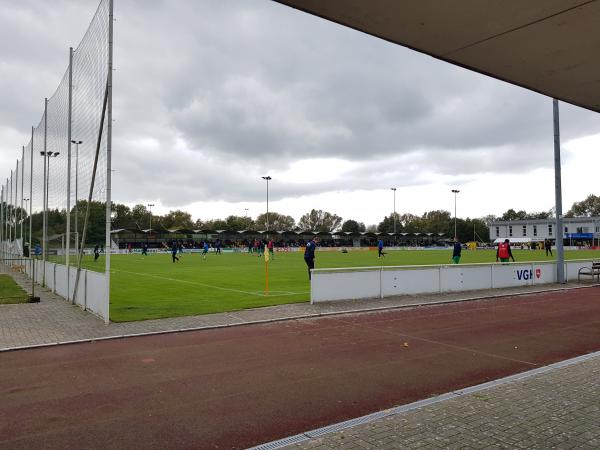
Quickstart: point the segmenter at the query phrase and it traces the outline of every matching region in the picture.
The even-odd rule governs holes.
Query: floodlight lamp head
[[[395,187],[389,188],[393,191],[396,191],[398,189]]]
[[[272,177],[268,176],[262,176],[262,178],[268,181],[272,179]]]
[[[456,189],[452,189],[452,192],[456,194],[460,192],[460,191]]]

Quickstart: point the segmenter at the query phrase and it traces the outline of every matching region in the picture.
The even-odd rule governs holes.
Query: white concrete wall
[[[553,283],[557,283],[556,262],[544,262],[445,265],[427,266],[409,266],[327,269],[315,269],[312,274],[311,287],[311,302],[367,298],[380,298],[397,295],[418,294],[525,286]],[[591,266],[591,260],[565,261],[565,273],[566,281],[576,280],[580,268]]]
[[[105,322],[109,322],[109,296],[106,291],[106,274],[82,269],[76,297],[74,295],[75,283],[77,270],[72,266],[67,274],[67,267],[64,265],[46,262],[45,269],[42,261],[38,260],[24,260],[25,273],[30,277],[32,276],[33,263],[35,266],[35,282],[41,285],[43,281],[43,275],[45,272],[45,283],[46,287],[62,297],[69,300],[73,300],[75,304],[101,317]],[[67,284],[67,276],[69,279]]]

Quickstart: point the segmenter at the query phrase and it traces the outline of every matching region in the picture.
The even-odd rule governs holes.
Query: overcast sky
[[[314,207],[371,224],[378,222],[394,208],[391,187],[396,187],[396,210],[400,213],[454,208],[453,188],[458,189],[458,217],[478,217],[512,208],[533,211],[549,210],[554,204],[552,99],[465,70],[270,1],[262,0],[116,0],[113,155],[113,200],[124,204],[154,203],[159,214],[180,207],[203,219],[249,214],[254,217],[265,210],[265,182],[260,176],[270,175],[270,210],[298,217]],[[55,90],[68,64],[68,46],[77,47],[97,6],[98,0],[0,0],[0,180],[5,180],[43,111],[43,99]],[[561,102],[561,128],[563,147],[563,193],[565,210],[591,193],[600,194],[597,181],[600,164],[600,115]]]

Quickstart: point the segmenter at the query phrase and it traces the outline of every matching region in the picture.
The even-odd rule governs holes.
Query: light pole
[[[49,205],[49,190],[50,168],[50,158],[54,158],[59,156],[60,153],[58,152],[47,151],[47,152],[40,152],[44,157],[44,153],[45,153],[48,158],[47,167],[46,187],[47,191],[46,200],[46,207],[50,206]]]
[[[248,214],[249,208],[244,208],[245,212],[245,217],[248,217]]]
[[[44,184],[46,189],[45,202],[43,209],[44,218],[45,218],[43,226],[43,260],[45,260],[47,253],[47,232],[48,224],[47,213],[49,202],[49,190],[50,168],[50,158],[56,157],[60,154],[59,152],[45,151],[41,151],[40,155],[44,157],[46,167]]]
[[[78,163],[79,149],[79,145],[84,142],[81,140],[71,140],[71,143],[75,144],[76,148],[75,155],[76,162],[75,160],[75,204],[74,208],[75,212],[75,234],[77,238],[77,242],[79,240],[78,227]],[[76,246],[76,252],[78,247],[78,243]]]
[[[457,235],[457,195],[460,191],[456,189],[452,189],[452,193],[454,193],[454,219],[454,236],[456,239]]]
[[[393,191],[393,205],[394,225],[393,230],[394,234],[394,242],[396,242],[396,197],[396,192],[397,188],[395,187],[391,187],[393,188],[389,188]]]
[[[266,180],[266,201],[267,199],[266,206],[267,204],[266,213],[266,223],[267,239],[269,236],[269,181],[273,178],[269,176],[262,176],[262,179]]]

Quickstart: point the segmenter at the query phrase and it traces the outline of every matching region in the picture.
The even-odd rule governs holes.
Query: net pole
[[[14,236],[16,241],[18,235],[17,230],[18,232],[18,222],[17,218],[20,214],[19,208],[19,168],[20,164],[18,159],[17,161],[15,176],[15,191],[14,200],[15,210],[14,215],[15,231]]]
[[[25,154],[25,146],[22,146],[21,172],[21,176],[20,205],[20,235],[22,242],[23,247],[25,243],[23,233],[24,211],[23,207],[24,195],[24,172],[25,158],[24,160]]]
[[[20,216],[19,205],[19,182],[21,178],[19,175],[21,165],[19,160],[17,158],[17,167],[15,170],[15,240],[19,239],[19,224],[18,217]]]
[[[15,210],[17,192],[16,191],[16,187],[17,185],[16,180],[18,169],[18,160],[17,165],[15,171],[11,171],[11,222],[12,226],[11,233],[11,240],[13,243],[16,238],[16,208]]]
[[[16,207],[15,216],[15,239],[17,238],[20,227],[18,226],[21,218],[22,212],[20,206],[20,202],[21,204],[20,198],[22,197],[19,186],[19,182],[21,181],[20,168],[22,171],[22,164],[20,160],[17,160],[16,180],[15,185],[15,209]],[[16,220],[18,216],[19,220]]]
[[[108,58],[107,91],[107,134],[106,175],[107,179],[106,184],[106,232],[105,255],[105,273],[106,287],[107,303],[110,304],[110,277],[111,255],[111,214],[112,210],[111,199],[111,176],[112,172],[111,168],[112,150],[112,83],[113,61],[113,28],[114,0],[109,0]],[[108,322],[108,316],[104,319]]]
[[[11,212],[12,234],[12,241],[16,240],[16,209],[15,207],[17,202],[16,201],[17,194],[16,190],[17,184],[18,162],[17,160],[16,170],[15,168],[14,174],[11,170]],[[14,183],[14,188],[13,186]]]
[[[85,214],[80,247],[79,245],[79,250],[76,277],[74,288],[74,299],[77,293],[81,271],[81,266],[86,235],[92,198],[94,187],[101,141],[107,105],[108,89],[108,84],[105,92],[101,117],[94,160],[89,193],[87,206]],[[86,297],[84,294],[84,309],[87,309]]]
[[[2,185],[1,194],[0,220],[0,255],[5,256],[5,241],[6,237],[5,232],[5,210],[6,196],[5,192],[4,185]]]
[[[4,186],[2,186],[0,193],[0,255],[2,255],[3,257],[4,241]]]
[[[76,144],[75,167],[75,202],[74,206],[75,222],[75,233],[76,237],[75,248],[76,253],[78,253],[80,243],[79,242],[78,216],[79,215],[78,204],[78,177],[79,155],[79,140]]]
[[[48,160],[47,153],[47,120],[48,102],[48,98],[45,98],[44,115],[44,132],[43,153],[44,163],[43,186],[43,219],[42,242],[42,286],[45,286],[45,269],[47,246],[47,206],[48,202],[47,181],[47,164]]]
[[[32,125],[31,132],[31,145],[30,154],[31,158],[30,163],[30,185],[29,190],[30,188],[29,203],[29,247],[30,255],[31,257],[32,245],[32,216],[33,194],[33,160],[34,138],[34,128]]]
[[[16,189],[15,191],[16,185],[15,180],[16,174],[16,170],[11,170],[11,240],[12,244],[16,238],[15,216],[16,212],[15,208],[16,200]]]
[[[5,241],[8,243],[10,239],[9,233],[10,215],[10,190],[9,185],[10,179],[11,178],[7,177],[6,182],[5,193],[6,191],[5,198],[6,202],[5,223]]]
[[[66,250],[65,260],[67,275],[67,300],[71,300],[70,297],[70,238],[71,208],[70,204],[71,194],[71,151],[72,129],[72,96],[73,84],[72,80],[73,70],[73,48],[69,47],[69,74],[68,97],[68,115],[67,146],[67,191],[66,214]]]
[[[16,163],[16,168],[14,172],[14,180],[11,180],[11,183],[14,183],[14,188],[12,188],[13,193],[12,206],[12,214],[13,232],[12,236],[14,242],[17,238],[17,221],[16,219],[17,215],[17,211],[18,179],[19,164],[18,159]]]
[[[2,192],[4,192],[4,200],[2,203],[4,207],[4,220],[2,223],[3,237],[3,241],[6,242],[8,238],[8,228],[7,230],[6,225],[8,222],[7,216],[8,214],[8,198],[7,200],[8,192],[8,178],[6,181],[6,189],[3,184],[2,187]]]
[[[9,238],[10,216],[10,210],[9,189],[9,178],[7,178],[6,182],[5,201],[6,199],[5,220],[6,224],[5,229],[5,241],[9,243],[10,237]],[[6,250],[8,253],[8,248]]]
[[[11,194],[12,194],[11,190],[12,170],[11,172],[11,176],[7,178],[6,186],[7,194],[7,207],[6,224],[7,222],[6,231],[6,237],[8,244],[11,239],[11,226],[10,222],[11,214]]]
[[[7,241],[7,256],[9,251],[8,244],[10,241],[10,216],[11,212],[10,203],[10,178],[7,178],[6,187],[6,196],[7,200],[6,211],[6,231],[5,238]]]
[[[11,169],[10,175],[9,202],[10,200],[9,211],[9,241],[12,242],[13,238],[13,216],[14,212],[13,201],[13,170]]]

